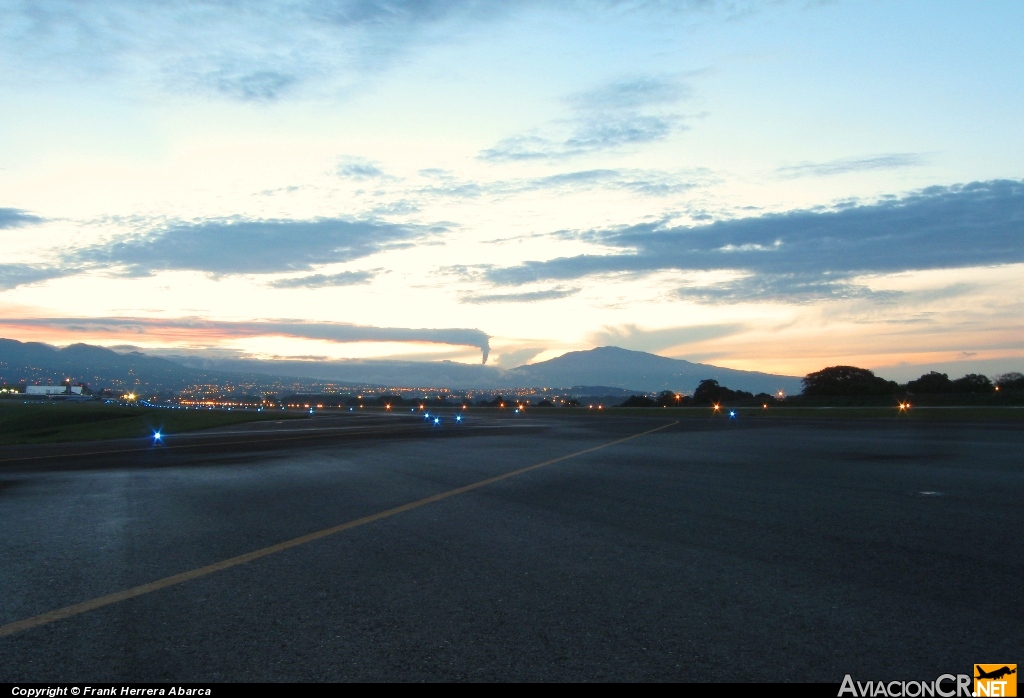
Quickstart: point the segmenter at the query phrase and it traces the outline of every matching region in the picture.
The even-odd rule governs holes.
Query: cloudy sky
[[[285,2],[0,0],[0,336],[65,345],[76,342],[225,356],[438,359],[509,366],[609,344],[725,366],[800,375],[838,362],[870,367],[891,378],[915,377],[927,369],[994,374],[1024,367],[1024,41],[1024,4],[1015,2],[687,1],[292,0]]]

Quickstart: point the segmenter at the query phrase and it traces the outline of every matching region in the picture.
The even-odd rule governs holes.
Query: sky
[[[847,363],[904,381],[929,370],[994,375],[1024,368],[1024,41],[1024,4],[1015,2],[614,0],[548,2],[471,0],[197,1],[0,1],[0,336],[63,345],[77,342],[216,357],[444,360],[512,367],[598,346],[613,345],[733,368],[798,375]]]

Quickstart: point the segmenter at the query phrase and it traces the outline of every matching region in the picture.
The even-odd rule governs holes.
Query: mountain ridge
[[[165,390],[180,390],[188,385],[223,382],[265,384],[288,382],[327,382],[349,387],[365,386],[497,390],[546,387],[566,389],[571,386],[603,386],[641,393],[665,390],[691,393],[701,380],[712,378],[733,389],[755,392],[799,392],[801,378],[719,367],[610,346],[571,352],[545,361],[504,370],[494,367],[446,362],[423,362],[378,360],[312,361],[221,359],[181,355],[164,358],[137,352],[121,353],[102,347],[79,343],[60,348],[42,343],[0,339],[0,379],[8,383],[23,380],[63,380],[66,376],[90,383],[115,382],[126,388],[142,385]]]
[[[572,385],[597,384],[623,388],[636,387],[649,392],[668,390],[691,392],[704,379],[714,379],[733,389],[774,394],[780,390],[788,394],[799,392],[802,380],[797,377],[731,369],[611,346],[571,352],[547,361],[518,367],[506,372],[518,376],[520,381],[533,381],[534,386],[548,385],[558,377],[573,375]]]

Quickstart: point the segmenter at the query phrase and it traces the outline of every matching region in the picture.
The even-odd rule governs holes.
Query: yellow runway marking
[[[231,568],[240,565],[360,526],[390,517],[550,465],[632,440],[680,423],[673,421],[653,429],[486,479],[367,516],[202,567],[87,601],[0,626],[0,638],[81,614]]]

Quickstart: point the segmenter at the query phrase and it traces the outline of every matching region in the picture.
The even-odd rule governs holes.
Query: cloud
[[[539,135],[535,133],[513,135],[480,152],[477,158],[496,162],[563,159],[589,153],[660,141],[686,127],[680,115],[674,111],[675,104],[691,97],[690,88],[677,79],[648,76],[609,83],[594,90],[573,95],[566,99],[572,115],[562,123],[549,124],[545,130],[565,132],[560,137]]]
[[[543,189],[566,186],[574,187],[594,183],[602,183],[619,180],[623,174],[621,170],[611,169],[593,169],[589,170],[567,172],[538,178],[527,179],[522,181],[522,186],[529,190]]]
[[[377,179],[385,177],[385,173],[379,168],[375,162],[359,157],[345,156],[339,158],[336,172],[339,177],[360,181],[371,179]]]
[[[78,270],[74,269],[41,266],[26,264],[10,263],[12,264],[0,264],[0,290],[9,290],[18,286],[71,275],[78,273]]]
[[[629,169],[593,169],[562,173],[519,181],[519,191],[531,191],[561,189],[576,190],[599,187],[611,189],[622,189],[645,195],[662,196],[694,188],[707,179],[708,171],[701,169],[684,172],[667,172],[655,170]]]
[[[21,227],[29,225],[35,225],[44,222],[43,218],[27,213],[23,210],[12,208],[0,208],[0,229],[8,229]]]
[[[419,204],[413,201],[406,199],[400,199],[377,206],[370,210],[369,214],[377,216],[382,216],[405,215],[421,211]]]
[[[538,355],[545,351],[545,348],[524,348],[513,350],[504,350],[500,352],[496,365],[501,368],[506,369],[514,368],[525,364]]]
[[[579,287],[569,289],[553,289],[541,291],[506,294],[466,294],[460,297],[460,302],[475,304],[500,303],[528,303],[563,298],[574,295],[580,291]]]
[[[336,0],[329,2],[279,0],[245,4],[216,0],[183,0],[171,3],[140,3],[129,0],[96,0],[70,3],[59,0],[36,0],[30,3],[10,3],[0,9],[0,52],[7,74],[20,74],[23,79],[58,80],[73,76],[105,79],[129,75],[144,83],[160,82],[175,91],[199,91],[245,101],[270,101],[301,88],[305,82],[342,83],[350,76],[376,71],[409,49],[426,30],[463,18],[485,21],[506,13],[503,3],[483,4],[470,0]]]
[[[615,119],[603,119],[599,118],[589,119],[578,126],[564,145],[566,154],[609,149],[631,144],[645,143],[665,139],[673,129],[673,122],[677,118],[634,114]]]
[[[679,117],[665,117],[646,115],[627,115],[617,118],[591,118],[579,120],[565,140],[553,140],[537,136],[515,136],[504,139],[493,146],[480,152],[478,158],[495,162],[525,160],[552,160],[568,158],[588,153],[663,140],[679,125]]]
[[[806,176],[827,176],[859,171],[866,171],[884,169],[894,169],[919,166],[926,164],[926,158],[920,154],[910,153],[896,153],[864,158],[851,158],[841,159],[820,163],[804,163],[797,165],[778,168],[776,172],[781,176],[788,178],[796,178]]]
[[[244,101],[269,101],[277,99],[290,87],[296,85],[299,81],[299,76],[268,69],[264,69],[238,74],[226,71],[219,71],[206,77],[215,89],[224,95]]]
[[[901,292],[893,291],[876,292],[865,286],[851,283],[842,279],[830,279],[817,274],[776,274],[758,273],[734,280],[706,286],[688,286],[677,289],[675,293],[680,298],[708,304],[725,304],[738,302],[783,300],[789,303],[807,303],[823,300],[839,300],[856,298],[891,299],[901,296]]]
[[[263,190],[257,194],[261,196],[274,196],[280,194],[290,194],[301,190],[303,187],[293,185],[289,186]]]
[[[525,9],[615,20],[619,12],[657,12],[668,18],[683,11],[710,14],[724,8],[723,17],[740,14],[757,5],[753,0],[691,0],[687,2],[660,0],[604,0],[600,2],[543,3],[538,0],[483,1],[477,0],[270,0],[243,4],[229,0],[180,0],[176,2],[138,2],[134,0],[38,0],[26,1],[0,2],[0,74],[24,83],[129,80],[136,89],[159,85],[173,92],[199,93],[249,102],[267,102],[310,92],[345,94],[364,76],[376,74],[425,44],[448,43],[478,26],[522,14]],[[630,103],[657,104],[671,96],[672,92],[642,78],[577,96],[576,102],[589,102],[592,109],[604,103],[626,105]]]
[[[483,182],[459,180],[452,176],[436,177],[437,182],[415,192],[420,195],[465,199],[475,199],[483,196],[502,197],[538,191],[579,191],[597,188],[624,190],[647,196],[664,196],[697,187],[708,179],[709,171],[701,169],[677,173],[652,170],[626,169],[592,169],[560,173],[548,176]]]
[[[613,346],[640,351],[657,352],[676,346],[720,338],[738,333],[746,329],[746,325],[735,323],[663,328],[648,331],[631,324],[618,327],[607,327],[588,336],[588,342],[595,346]]]
[[[437,183],[420,189],[416,192],[422,195],[446,197],[464,199],[474,199],[486,194],[506,194],[514,191],[505,183],[500,182],[488,183],[481,183],[470,181],[459,181],[452,177],[447,177]]]
[[[648,76],[612,82],[596,89],[571,96],[568,101],[581,109],[598,110],[625,109],[637,109],[653,105],[672,104],[691,97],[693,92],[689,86],[676,80]]]
[[[483,278],[500,285],[573,280],[593,274],[654,272],[660,270],[734,270],[744,277],[709,289],[683,289],[680,293],[727,300],[778,298],[828,298],[863,292],[850,286],[853,276],[864,274],[1024,262],[1024,181],[999,180],[925,189],[900,198],[888,198],[874,204],[854,205],[831,211],[799,211],[717,222],[701,226],[666,227],[662,222],[580,233],[580,239],[623,250],[622,254],[584,255],[529,262],[511,267],[486,269]]]
[[[306,220],[212,220],[199,223],[175,225],[148,233],[120,238],[110,242],[78,250],[68,255],[69,261],[110,266],[125,266],[134,274],[144,275],[161,270],[192,270],[218,274],[264,273],[310,270],[315,265],[354,260],[428,236],[424,229],[378,222],[335,218]]]
[[[271,282],[269,285],[275,288],[313,288],[334,287],[356,285],[369,281],[374,277],[374,273],[365,271],[353,272],[348,271],[331,275],[317,274],[294,278],[282,279]]]
[[[485,364],[490,350],[488,334],[476,329],[454,328],[386,328],[338,323],[326,323],[289,320],[242,322],[225,322],[187,318],[29,318],[25,319],[0,319],[0,326],[48,328],[67,333],[122,336],[130,335],[136,340],[142,335],[177,341],[214,341],[263,336],[282,336],[344,343],[355,342],[394,342],[427,343],[474,347],[480,349]]]

